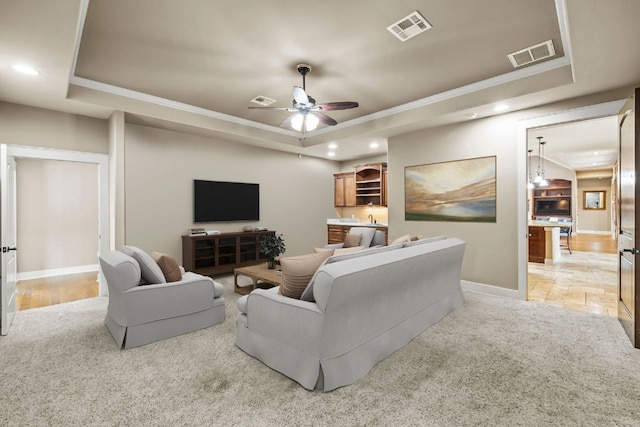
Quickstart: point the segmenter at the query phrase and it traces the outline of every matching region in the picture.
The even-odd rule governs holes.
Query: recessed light
[[[28,75],[33,75],[31,76],[37,75],[40,73],[32,67],[28,65],[24,64],[13,64],[12,67],[15,71]]]
[[[596,155],[600,154],[600,153],[596,151],[597,152],[593,152],[592,155]]]
[[[369,147],[373,149],[375,149],[379,147],[379,144],[377,142],[374,142],[370,143]]]
[[[337,148],[337,144],[335,143],[330,143],[328,146],[328,148],[333,150]]]
[[[494,107],[494,111],[498,112],[505,111],[509,109],[509,106],[506,104],[499,104]]]
[[[329,157],[333,157],[335,156],[335,152],[328,152],[327,155]]]
[[[477,118],[478,114],[476,113],[467,113],[469,114],[465,114],[465,117],[470,120]]]

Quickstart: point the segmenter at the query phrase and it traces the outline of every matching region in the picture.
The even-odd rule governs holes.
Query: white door
[[[0,237],[1,257],[1,290],[0,294],[1,304],[0,335],[7,335],[16,311],[16,283],[17,271],[16,248],[16,163],[14,157],[7,155],[7,147],[4,143],[0,148],[0,213],[1,233]]]

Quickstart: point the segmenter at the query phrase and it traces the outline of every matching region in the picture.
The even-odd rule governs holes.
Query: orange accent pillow
[[[284,296],[292,298],[299,299],[309,283],[316,271],[324,261],[332,254],[330,250],[306,255],[287,257],[281,258],[280,262],[282,269],[282,281],[278,292]]]
[[[179,267],[178,263],[171,257],[165,254],[153,251],[152,250],[151,256],[160,268],[167,282],[174,282],[182,280],[182,274]]]

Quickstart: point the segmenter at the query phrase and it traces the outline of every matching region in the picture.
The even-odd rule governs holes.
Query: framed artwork
[[[606,191],[583,191],[583,209],[588,210],[606,210]]]
[[[405,167],[405,220],[414,221],[480,222],[496,223],[496,156],[485,157]]]

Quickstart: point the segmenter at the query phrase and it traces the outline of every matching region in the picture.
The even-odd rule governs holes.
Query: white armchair
[[[120,251],[111,251],[100,256],[100,266],[108,285],[109,295],[108,309],[104,322],[118,345],[123,349],[140,346],[221,323],[225,320],[225,302],[223,296],[223,286],[210,278],[180,269],[182,276],[181,280],[168,283],[159,283],[161,278],[150,284],[141,281],[142,271],[148,272],[152,270],[162,273],[151,257],[138,249],[144,256],[141,262]]]

